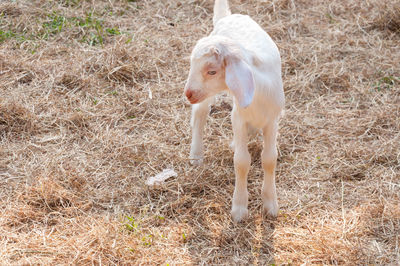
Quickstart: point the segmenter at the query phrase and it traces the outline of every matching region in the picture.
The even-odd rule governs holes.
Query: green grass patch
[[[7,40],[8,39],[14,38],[16,35],[16,33],[10,30],[5,30],[7,31],[0,30],[0,43],[1,43]]]
[[[121,35],[121,32],[116,28],[107,28],[106,31],[109,35]]]
[[[139,224],[133,217],[129,216],[125,216],[126,221],[124,223],[124,228],[129,231],[131,232],[135,232],[139,230]]]
[[[389,76],[385,76],[381,78],[374,84],[375,90],[379,91],[392,89],[395,85],[400,83],[400,77]]]
[[[56,14],[57,13],[53,13],[49,15],[48,16],[49,21],[43,22],[43,24],[42,25],[45,30],[47,34],[49,34],[53,35],[61,32],[63,29],[67,21],[67,20],[64,16]]]
[[[38,30],[30,31],[29,29],[22,32],[13,25],[2,18],[0,22],[0,44],[8,40],[16,40],[21,43],[27,40],[34,41],[49,40],[63,33],[68,40],[74,39],[82,43],[85,43],[91,46],[103,45],[106,39],[125,34],[130,38],[127,39],[131,42],[132,38],[129,33],[123,32],[117,27],[105,27],[104,20],[93,12],[89,12],[81,17],[69,17],[58,11],[53,11],[45,16],[44,18],[38,18],[35,23],[41,26]],[[73,6],[79,4],[79,1],[63,1],[64,5]]]

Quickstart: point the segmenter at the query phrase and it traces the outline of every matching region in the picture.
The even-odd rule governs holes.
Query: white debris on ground
[[[177,173],[172,169],[164,169],[163,172],[160,173],[155,176],[152,176],[147,179],[146,184],[150,186],[151,186],[163,183],[166,180],[171,177],[177,176]]]

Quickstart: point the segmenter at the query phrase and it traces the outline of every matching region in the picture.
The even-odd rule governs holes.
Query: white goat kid
[[[235,182],[231,213],[234,221],[238,222],[248,215],[248,202],[247,177],[250,166],[251,160],[248,150],[248,125],[262,130],[264,143],[261,156],[264,173],[264,178],[261,195],[264,209],[269,215],[276,216],[278,211],[278,207],[275,183],[275,169],[277,157],[276,141],[279,117],[284,106],[284,95],[281,74],[281,64],[280,55],[277,47],[268,34],[254,21],[248,16],[236,14],[231,14],[226,0],[216,0],[214,7],[214,29],[210,35],[198,41],[192,52],[190,70],[184,93],[193,106],[191,122],[192,128],[192,139],[190,155],[191,162],[197,166],[203,163],[203,130],[213,97],[219,92],[226,91],[233,95],[233,108],[231,116],[233,131]]]

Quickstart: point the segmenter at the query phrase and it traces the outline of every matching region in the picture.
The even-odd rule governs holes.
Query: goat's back
[[[264,64],[273,66],[280,65],[280,55],[277,47],[268,34],[252,19],[248,15],[235,14],[233,15],[227,16],[219,20],[216,24],[213,31],[210,35],[217,35],[226,37],[240,44],[242,47],[256,55]],[[280,67],[279,69],[279,75],[280,73]],[[270,69],[267,65],[266,67]]]

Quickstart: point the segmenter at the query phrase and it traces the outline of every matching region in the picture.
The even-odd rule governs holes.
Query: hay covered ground
[[[261,150],[260,135],[251,140],[249,146],[253,158],[249,176],[250,218],[239,224],[233,224],[230,215],[231,196],[234,188],[233,155],[229,147],[232,135],[229,115],[232,101],[222,95],[212,109],[205,135],[206,155],[204,167],[192,167],[188,161],[190,138],[190,106],[183,96],[183,87],[189,67],[188,56],[197,39],[212,31],[212,1],[99,0],[94,1],[74,0],[0,1],[0,260],[3,265],[42,264],[156,264],[167,265],[196,264],[352,264],[398,264],[400,259],[400,6],[397,0],[345,1],[299,0],[231,1],[232,11],[250,15],[268,31],[281,50],[286,99],[286,111],[280,125],[277,183],[280,212],[275,221],[262,216],[260,194],[262,175],[259,156]],[[144,180],[166,168],[174,168],[179,175],[160,187],[148,188]]]

